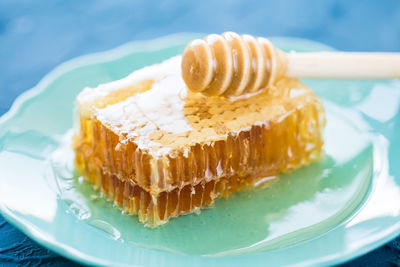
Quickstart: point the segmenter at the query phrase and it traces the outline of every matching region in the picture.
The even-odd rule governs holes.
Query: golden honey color
[[[212,204],[216,198],[257,186],[266,180],[265,177],[276,177],[279,172],[288,172],[320,158],[323,143],[322,134],[325,123],[323,106],[319,98],[305,85],[296,79],[283,79],[260,93],[237,99],[231,99],[220,97],[209,97],[196,93],[187,92],[186,88],[177,89],[179,93],[171,93],[173,85],[183,84],[179,74],[167,81],[156,81],[138,82],[127,87],[131,96],[127,97],[122,87],[110,94],[114,98],[110,103],[93,108],[92,114],[80,113],[80,129],[74,138],[74,148],[76,155],[76,165],[80,173],[119,207],[131,214],[137,214],[141,222],[148,226],[158,226],[181,214],[197,211]],[[147,95],[151,96],[156,90],[161,102],[153,101],[140,106],[140,100],[145,100]],[[121,96],[120,103],[116,98],[119,93]]]

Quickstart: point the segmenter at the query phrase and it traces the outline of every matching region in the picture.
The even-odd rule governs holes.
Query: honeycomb
[[[78,97],[79,117],[80,126],[74,137],[75,158],[77,169],[96,189],[100,190],[118,207],[131,214],[137,214],[140,221],[147,226],[158,226],[179,215],[198,211],[213,203],[216,198],[228,196],[232,193],[256,187],[282,172],[287,172],[319,159],[323,144],[322,134],[325,123],[323,104],[309,88],[296,79],[283,79],[260,93],[237,98],[208,97],[200,94],[187,91],[179,72],[171,72],[180,62],[180,57],[163,63],[168,66],[168,73],[161,74],[159,65],[146,69],[151,73],[141,79],[137,77],[120,84],[129,89],[129,94],[121,87],[113,88],[100,96],[88,98],[87,93],[96,94],[92,91],[88,90]],[[154,71],[159,75],[153,80],[148,79]]]

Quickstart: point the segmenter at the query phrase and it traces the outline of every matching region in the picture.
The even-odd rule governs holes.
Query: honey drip
[[[75,153],[75,162],[79,173],[119,207],[130,214],[137,214],[139,220],[146,225],[153,227],[166,223],[170,218],[183,214],[195,212],[212,204],[216,199],[257,186],[282,172],[287,172],[308,164],[320,158],[323,144],[323,131],[325,123],[324,110],[321,100],[305,85],[296,79],[282,79],[267,89],[255,95],[233,99],[218,97],[208,97],[201,94],[188,93],[181,97],[178,93],[180,88],[186,88],[179,72],[167,74],[165,78],[151,80],[153,72],[163,77],[158,68],[169,69],[170,64],[179,70],[180,58],[176,58],[154,69],[149,68],[144,79],[110,91],[106,94],[99,92],[92,102],[79,102],[79,128],[75,132],[73,146]]]
[[[252,93],[270,86],[285,75],[287,66],[287,57],[281,50],[277,49],[265,38],[255,38],[249,35],[241,35],[231,32],[226,32],[221,35],[213,34],[206,36],[204,40],[198,39],[191,42],[185,49],[182,59],[182,76],[188,88],[195,92],[200,92],[207,95],[237,96],[248,93]]]
[[[140,221],[146,225],[154,227],[167,222],[169,218],[196,211],[212,203],[216,198],[257,186],[265,177],[275,176],[280,172],[287,172],[319,159],[323,145],[322,132],[324,125],[322,104],[318,101],[304,104],[278,120],[253,125],[248,129],[228,134],[225,139],[206,144],[198,144],[188,147],[187,151],[176,152],[160,158],[154,158],[147,151],[139,149],[135,143],[128,140],[121,142],[125,138],[116,134],[94,117],[90,119],[81,117],[81,134],[75,137],[74,147],[76,155],[76,165],[81,174],[120,208],[132,214],[137,214]]]

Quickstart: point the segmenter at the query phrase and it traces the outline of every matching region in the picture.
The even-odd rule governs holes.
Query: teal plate
[[[143,66],[159,62],[182,52],[186,44],[199,34],[178,34],[150,41],[130,43],[110,51],[82,57],[61,65],[43,79],[36,87],[20,96],[7,114],[0,118],[0,208],[2,215],[34,240],[68,258],[87,264],[122,266],[129,265],[164,266],[210,265],[242,266],[247,263],[254,265],[329,265],[346,261],[374,249],[400,234],[400,165],[396,156],[400,151],[400,82],[395,80],[387,81],[361,81],[305,80],[324,101],[327,115],[324,155],[321,161],[281,177],[262,188],[241,193],[228,200],[222,199],[217,201],[214,208],[203,210],[199,215],[193,214],[179,217],[156,229],[144,228],[135,217],[123,214],[106,201],[74,172],[70,145],[74,98],[82,88],[116,80]],[[272,38],[274,43],[283,50],[310,51],[332,50],[325,45],[301,39],[283,38]]]

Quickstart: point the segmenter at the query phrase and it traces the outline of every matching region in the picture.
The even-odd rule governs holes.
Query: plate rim
[[[16,98],[8,111],[0,117],[0,127],[5,123],[13,118],[28,100],[34,98],[47,88],[49,84],[67,72],[82,66],[104,62],[117,59],[134,52],[150,51],[180,43],[181,41],[200,37],[206,35],[205,33],[185,32],[181,32],[167,35],[152,39],[131,41],[111,49],[79,56],[66,61],[57,66],[43,77],[34,87],[25,91]],[[67,258],[83,264],[115,265],[115,262],[97,258],[79,251],[70,246],[51,239],[48,235],[44,234],[31,223],[18,216],[6,207],[5,204],[0,202],[0,214],[11,224],[20,230],[29,237],[41,245]],[[339,252],[308,260],[302,262],[298,265],[310,265],[321,264],[328,265],[344,263],[369,252],[386,243],[400,235],[400,221],[380,233],[375,239],[357,248],[349,249],[344,252]],[[333,48],[329,46],[319,42],[302,38],[290,37],[268,37],[273,40],[285,39],[299,42],[306,46],[318,47],[322,49],[333,50]],[[196,256],[185,256],[191,258]]]

